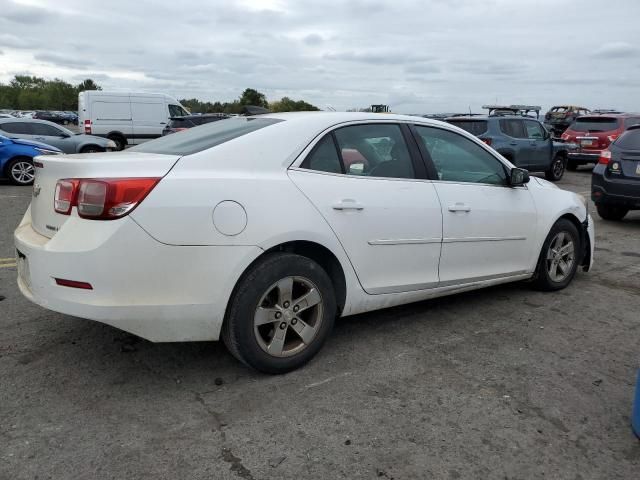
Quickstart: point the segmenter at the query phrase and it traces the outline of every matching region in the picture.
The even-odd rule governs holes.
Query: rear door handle
[[[449,206],[448,209],[451,212],[470,212],[471,208],[467,205],[462,203],[457,203]]]
[[[344,199],[340,201],[333,204],[332,207],[335,210],[363,210],[364,206],[358,202],[352,199]]]

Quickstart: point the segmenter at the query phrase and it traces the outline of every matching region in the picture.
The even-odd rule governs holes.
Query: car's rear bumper
[[[589,152],[579,151],[575,151],[571,152],[568,152],[568,158],[570,162],[583,164],[584,163],[597,163],[600,155],[600,151],[593,151]]]
[[[155,342],[211,340],[218,339],[227,303],[236,281],[246,266],[263,251],[258,247],[244,246],[218,247],[170,246],[157,242],[130,218],[107,222],[88,221],[72,216],[52,239],[40,235],[31,226],[30,210],[14,233],[19,267],[18,284],[21,291],[28,299],[50,310],[108,324]],[[56,284],[55,278],[89,283],[93,289],[73,288]]]
[[[640,180],[611,178],[610,176],[605,176],[604,169],[597,166],[594,170],[592,178],[591,195],[591,199],[597,204],[603,204],[622,207],[632,209],[640,209]]]

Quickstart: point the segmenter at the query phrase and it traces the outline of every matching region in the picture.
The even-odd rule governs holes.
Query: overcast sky
[[[640,49],[640,2],[635,0],[412,0],[269,0],[221,1],[159,0],[0,0],[0,82],[6,82],[17,73],[59,78],[76,83],[90,76],[107,90],[135,90],[165,92],[179,98],[228,101],[238,97],[244,87],[256,88],[272,100],[285,96],[308,101],[324,109],[329,105],[339,110],[379,103],[389,104],[395,113],[414,113],[479,110],[484,103],[523,103],[544,106],[567,103],[640,111]]]

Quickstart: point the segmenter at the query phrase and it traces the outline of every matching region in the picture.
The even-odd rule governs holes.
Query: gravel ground
[[[280,377],[264,376],[242,367],[217,343],[152,344],[104,325],[46,311],[24,300],[17,288],[15,267],[0,267],[0,358],[0,479],[118,478],[155,479],[317,479],[509,478],[596,479],[639,478],[640,445],[630,432],[630,411],[640,350],[640,212],[634,212],[618,224],[596,219],[596,264],[591,274],[579,273],[570,287],[558,293],[533,292],[526,284],[507,285],[340,320],[324,350],[306,368]],[[0,259],[13,257],[12,233],[29,201],[29,189],[0,184]],[[590,170],[567,173],[560,186],[578,192],[589,192]]]

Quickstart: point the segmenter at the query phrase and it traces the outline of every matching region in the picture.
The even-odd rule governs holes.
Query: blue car
[[[62,154],[61,149],[38,142],[18,139],[10,139],[0,135],[0,177],[6,177],[13,183],[17,185],[29,185],[33,183],[35,175],[33,163],[33,158],[40,155]]]

